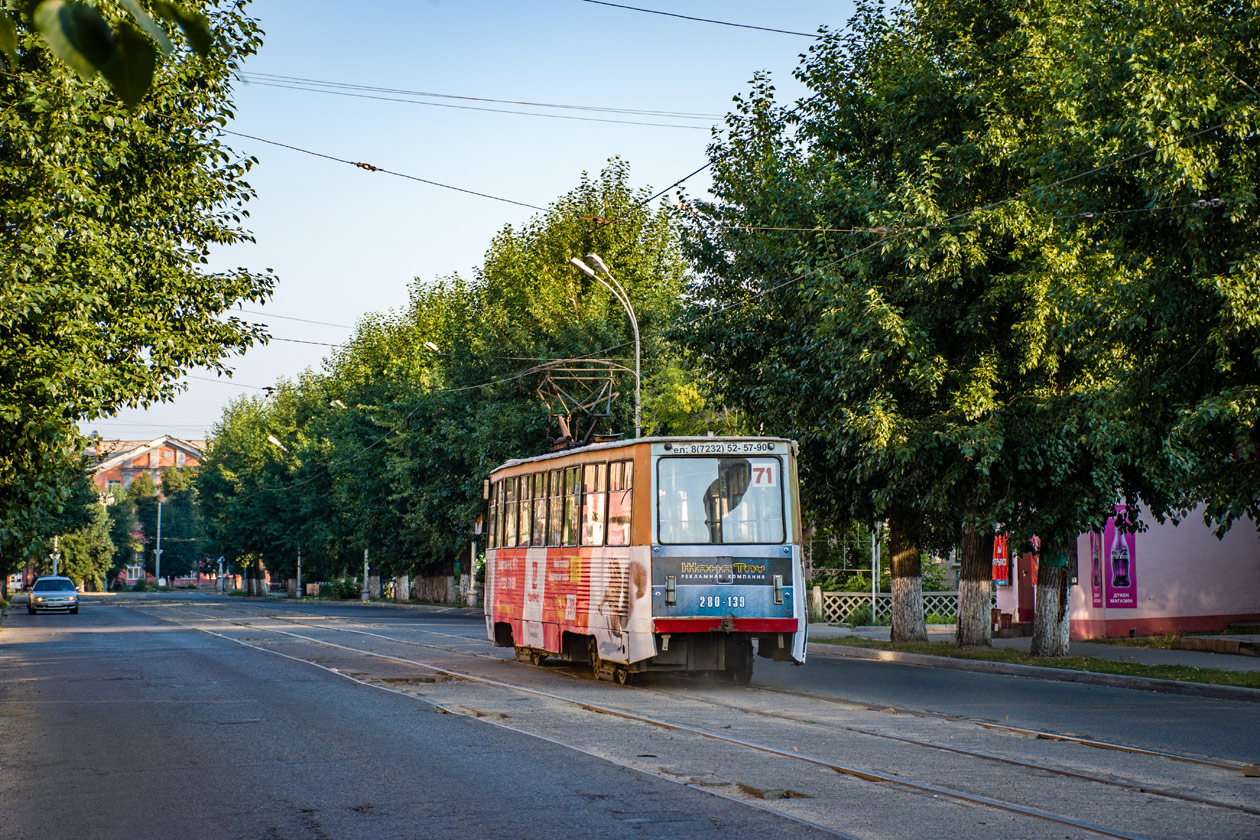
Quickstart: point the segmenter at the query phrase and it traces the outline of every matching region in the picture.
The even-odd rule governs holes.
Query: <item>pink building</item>
[[[1231,623],[1260,622],[1260,535],[1254,520],[1240,519],[1220,541],[1202,522],[1202,507],[1178,524],[1151,524],[1145,532],[1127,535],[1118,533],[1110,519],[1102,534],[1081,534],[1078,539],[1078,583],[1072,587],[1069,608],[1070,632],[1073,639],[1222,631]],[[997,585],[997,610],[1012,616],[1014,623],[1032,622],[1037,560],[1029,553],[1015,559],[1005,585]],[[995,561],[995,581],[999,578],[1000,563]]]

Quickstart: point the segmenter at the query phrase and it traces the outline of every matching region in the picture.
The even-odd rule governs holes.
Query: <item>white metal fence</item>
[[[872,593],[823,591],[823,621],[828,624],[848,624],[856,613],[862,613],[860,619],[871,614]],[[940,616],[948,623],[956,621],[958,593],[954,591],[940,592],[923,592],[925,616]],[[875,596],[874,622],[883,623],[889,619],[891,608],[891,593],[880,593]]]

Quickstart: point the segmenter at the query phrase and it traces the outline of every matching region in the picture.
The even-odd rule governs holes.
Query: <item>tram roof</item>
[[[788,444],[790,452],[794,452],[797,446],[796,441],[781,437],[753,435],[671,436],[648,437],[606,442],[560,450],[526,458],[511,459],[494,468],[493,472],[523,464],[539,462],[598,451],[612,450],[645,444],[688,442],[704,442],[711,443],[735,440],[750,440],[774,442]]]

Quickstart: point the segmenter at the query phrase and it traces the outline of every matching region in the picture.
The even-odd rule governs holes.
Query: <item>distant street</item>
[[[80,615],[30,615],[12,608],[0,633],[0,837],[179,838],[624,837],[1093,837],[1100,836],[1252,838],[1260,835],[1260,779],[1244,779],[1234,765],[1260,757],[1257,705],[841,659],[820,650],[800,669],[759,659],[749,689],[714,680],[655,677],[630,688],[593,680],[585,669],[558,662],[532,666],[485,642],[482,619],[465,609],[445,612],[167,595],[88,598]],[[1097,739],[1176,755],[1152,756],[980,726],[977,721]]]

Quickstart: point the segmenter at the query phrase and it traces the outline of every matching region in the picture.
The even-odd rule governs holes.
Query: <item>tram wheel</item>
[[[634,674],[632,674],[627,666],[618,665],[614,668],[613,675],[616,683],[623,686],[633,684],[634,680]]]
[[[587,637],[587,649],[588,663],[596,680],[599,680],[601,675],[601,663],[598,650],[598,641],[593,637]]]
[[[547,661],[547,656],[545,653],[532,649],[528,657],[532,665],[539,666],[543,665]]]

